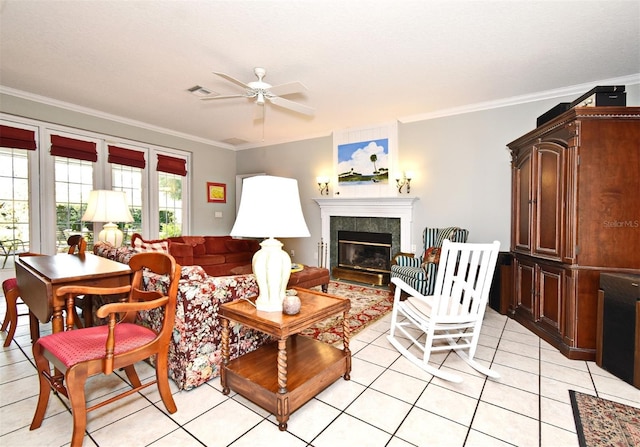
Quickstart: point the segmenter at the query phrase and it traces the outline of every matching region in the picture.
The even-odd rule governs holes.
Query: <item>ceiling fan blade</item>
[[[285,108],[289,109],[296,112],[311,116],[315,114],[315,110],[311,107],[279,97],[272,97],[268,99],[275,105]]]
[[[269,90],[273,95],[278,96],[284,96],[297,93],[303,92],[308,90],[306,86],[299,82],[291,82],[289,83],[272,86]]]
[[[209,100],[222,99],[235,98],[242,97],[246,98],[251,96],[241,94],[238,94],[234,95],[222,95],[199,98],[202,100]]]
[[[243,82],[224,73],[216,72],[212,72],[215,74],[239,86],[245,89],[250,89],[250,86],[249,86]]]

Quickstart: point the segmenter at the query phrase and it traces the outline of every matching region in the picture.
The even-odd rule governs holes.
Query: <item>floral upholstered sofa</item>
[[[169,376],[177,385],[179,389],[188,390],[198,386],[219,375],[219,368],[221,360],[221,326],[218,316],[218,309],[221,304],[246,297],[257,296],[258,287],[253,274],[215,277],[207,275],[200,265],[182,266],[182,272],[178,290],[176,316],[169,352]],[[230,357],[233,359],[252,351],[272,339],[265,334],[246,328],[239,324],[230,322]],[[118,262],[127,263],[136,252],[129,246],[116,248],[107,243],[97,242],[93,250],[95,254]],[[155,329],[159,328],[162,316],[156,312],[139,312],[138,317],[141,323]],[[146,287],[151,290],[166,290],[169,281],[163,281],[163,277],[148,275],[144,277]]]

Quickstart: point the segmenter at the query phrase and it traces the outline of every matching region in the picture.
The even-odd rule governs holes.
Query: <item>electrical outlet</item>
[[[411,252],[414,253],[416,252],[416,248],[417,249],[415,244],[412,244],[411,247]]]
[[[295,252],[294,249],[291,249],[290,252],[290,256],[293,257],[295,256]]]

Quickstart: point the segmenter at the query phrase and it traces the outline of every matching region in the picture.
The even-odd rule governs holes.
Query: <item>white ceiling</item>
[[[126,1],[0,0],[0,86],[4,92],[69,104],[203,140],[221,142],[237,139],[248,142],[234,147],[242,148],[331,134],[333,130],[379,124],[394,120],[409,121],[467,107],[531,99],[576,86],[589,90],[590,83],[640,74],[640,0],[563,1],[409,0],[205,1]],[[242,92],[238,87],[211,73],[220,71],[246,82],[256,80],[252,69],[257,66],[267,68],[266,82],[275,85],[299,80],[309,88],[306,94],[286,97],[317,109],[313,118],[268,105],[264,126],[253,118],[256,106],[246,98],[202,101],[186,91],[196,84],[223,95]]]

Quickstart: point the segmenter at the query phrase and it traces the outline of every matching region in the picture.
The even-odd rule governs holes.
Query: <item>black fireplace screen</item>
[[[338,266],[374,272],[390,272],[391,255],[392,235],[388,233],[356,232],[352,231],[338,231]]]

